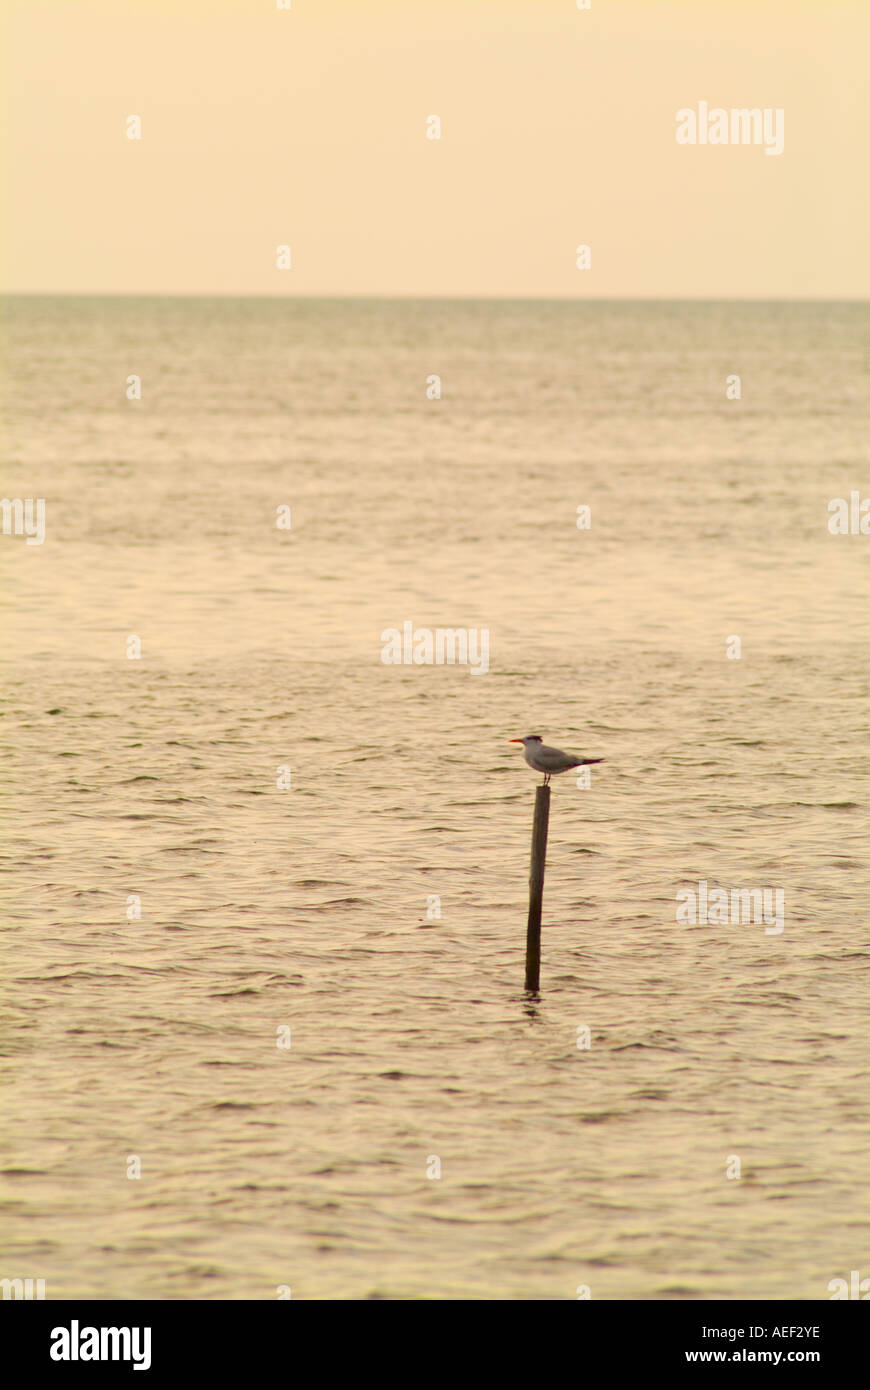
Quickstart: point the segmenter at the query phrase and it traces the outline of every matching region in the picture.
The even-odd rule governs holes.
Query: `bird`
[[[524,737],[508,740],[512,743],[521,743],[524,747],[524,759],[530,767],[545,774],[542,785],[548,785],[553,774],[558,774],[579,766],[601,763],[604,758],[584,758],[543,744],[541,736],[529,735]]]

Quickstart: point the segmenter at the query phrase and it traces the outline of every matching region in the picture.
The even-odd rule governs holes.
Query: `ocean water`
[[[3,496],[47,500],[45,543],[0,535],[3,588],[2,1276],[45,1278],[48,1298],[251,1299],[446,1299],[648,1299],[827,1298],[830,1279],[870,1274],[868,1004],[870,1000],[870,873],[868,867],[868,536],[830,534],[828,501],[869,494],[867,305],[21,298],[4,301]],[[540,998],[522,990],[533,775],[508,739],[527,733],[605,760],[582,788],[572,773],[553,782]],[[404,625],[487,631],[490,667],[383,664],[383,631]],[[676,921],[677,893],[702,881],[713,887],[783,890],[783,931],[755,923]],[[142,400],[126,399],[129,376],[141,376]]]

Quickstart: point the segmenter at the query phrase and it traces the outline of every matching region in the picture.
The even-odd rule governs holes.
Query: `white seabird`
[[[541,737],[536,735],[531,735],[521,738],[510,739],[510,743],[521,743],[524,748],[524,755],[526,763],[535,770],[544,773],[543,785],[548,785],[552,775],[561,773],[579,766],[601,763],[605,759],[581,757],[543,744]]]

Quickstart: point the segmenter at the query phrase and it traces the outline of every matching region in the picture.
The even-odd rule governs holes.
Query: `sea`
[[[124,1300],[827,1300],[831,1280],[870,1276],[870,873],[867,860],[870,694],[870,501],[870,313],[865,302],[661,302],[21,296],[3,299],[2,496],[2,886],[1,1277],[45,1279],[46,1297]],[[523,988],[535,774],[511,739],[529,735],[603,763],[552,779],[539,992]],[[25,500],[44,503],[44,535],[17,524]],[[781,916],[755,911],[764,889]]]

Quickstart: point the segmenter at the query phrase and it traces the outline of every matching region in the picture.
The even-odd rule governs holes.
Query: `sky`
[[[6,0],[3,21],[5,95],[0,149],[6,213],[0,248],[0,285],[6,292],[563,297],[863,298],[868,297],[870,4],[863,0],[592,0],[588,10],[566,0],[294,0],[288,11],[275,0]],[[676,112],[709,107],[782,109],[783,150],[770,156],[760,144],[678,144]],[[141,139],[128,139],[128,117],[141,120]],[[440,139],[426,138],[431,115],[441,122]],[[280,246],[290,246],[289,268],[278,268]],[[588,268],[578,268],[577,246],[588,246]]]

